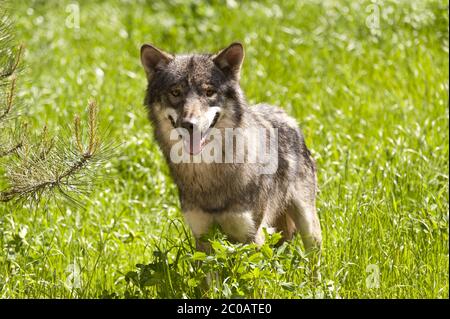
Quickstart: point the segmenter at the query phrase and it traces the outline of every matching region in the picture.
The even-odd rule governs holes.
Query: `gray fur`
[[[273,228],[283,232],[284,239],[290,239],[298,229],[307,248],[321,248],[321,232],[315,206],[316,188],[316,167],[296,122],[281,109],[264,104],[260,104],[252,107],[248,106],[239,84],[240,69],[244,54],[242,45],[235,43],[215,55],[205,54],[181,55],[177,56],[165,53],[149,45],[144,45],[141,50],[141,59],[147,73],[148,83],[145,104],[149,112],[149,118],[153,125],[156,139],[168,163],[173,178],[179,190],[181,208],[196,237],[199,249],[207,250],[207,245],[199,239],[213,223],[218,223],[231,239],[243,242],[264,242],[262,227]],[[226,127],[238,128],[259,127],[278,128],[278,168],[275,174],[262,175],[258,173],[258,164],[244,163],[240,164],[232,163],[173,163],[170,158],[170,150],[174,142],[169,139],[169,131],[174,127],[179,127],[184,118],[197,119],[203,126],[212,124],[204,120],[204,115],[208,108],[219,105],[221,113],[214,127],[223,131]],[[175,118],[168,118],[165,111],[170,108],[176,113]],[[213,96],[206,96],[213,91]]]

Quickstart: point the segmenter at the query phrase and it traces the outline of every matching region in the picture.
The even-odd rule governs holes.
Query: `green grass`
[[[68,1],[11,1],[11,12],[16,24],[16,41],[26,45],[25,72],[19,79],[20,97],[26,106],[26,117],[37,130],[47,123],[53,130],[84,110],[89,98],[94,97],[101,107],[102,120],[111,126],[111,139],[122,143],[117,154],[104,169],[107,177],[89,198],[84,209],[51,204],[35,210],[4,205],[0,209],[0,298],[195,297],[316,298],[449,298],[448,190],[449,122],[448,1],[378,1],[381,15],[379,30],[369,29],[366,24],[371,1],[283,1],[277,4],[266,1],[235,5],[234,1],[213,1],[171,1],[80,1],[80,30],[66,27]],[[230,245],[220,236],[214,241],[217,253],[211,257],[193,252],[191,233],[182,220],[176,189],[169,176],[167,167],[153,139],[143,106],[145,77],[139,61],[139,46],[146,41],[172,52],[216,51],[234,40],[241,40],[247,48],[241,82],[250,103],[267,102],[282,106],[299,121],[318,165],[319,187],[318,208],[324,236],[320,283],[313,281],[299,239],[279,248]],[[212,270],[217,274],[216,285],[207,290],[199,287],[203,274]],[[373,276],[371,265],[379,268],[379,288],[366,285]],[[79,279],[75,289],[69,286],[73,273]]]

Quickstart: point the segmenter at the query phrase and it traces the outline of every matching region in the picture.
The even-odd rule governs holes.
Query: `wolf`
[[[236,42],[215,54],[170,54],[150,44],[141,45],[140,58],[147,77],[147,89],[144,103],[154,130],[154,136],[168,164],[171,175],[178,189],[182,212],[195,237],[197,250],[210,252],[211,248],[204,236],[216,224],[233,242],[264,244],[265,230],[282,232],[282,240],[289,240],[299,232],[306,250],[321,249],[322,235],[315,202],[317,189],[316,166],[296,121],[279,108],[265,104],[249,106],[240,85],[240,75],[245,53],[242,43]],[[215,140],[223,143],[227,130],[233,129],[237,132],[232,136],[231,151],[249,153],[249,149],[258,143],[244,131],[253,128],[263,129],[264,146],[276,142],[277,152],[271,153],[261,162],[214,161],[192,160],[206,151],[208,143],[212,143],[211,129],[223,135]],[[174,149],[181,145],[188,161],[174,160]],[[243,150],[232,143],[242,136],[247,143]],[[270,173],[263,171],[264,165],[277,163]],[[219,143],[219,155],[227,156],[224,145]],[[269,132],[277,131],[275,139]]]

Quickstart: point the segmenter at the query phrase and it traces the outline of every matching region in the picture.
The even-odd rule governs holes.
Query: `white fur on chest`
[[[237,212],[227,212],[215,214],[206,213],[200,210],[191,210],[184,213],[184,216],[186,220],[193,232],[195,237],[198,238],[209,231],[209,230],[214,224],[218,224],[226,235],[239,242],[245,242],[251,239],[255,235],[256,231],[255,223],[253,219],[253,215],[251,211]]]

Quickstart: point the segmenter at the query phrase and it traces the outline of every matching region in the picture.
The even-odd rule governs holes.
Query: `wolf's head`
[[[239,85],[240,71],[244,56],[243,46],[239,43],[234,43],[216,54],[171,55],[149,44],[144,44],[141,48],[141,61],[147,75],[148,85],[145,103],[149,109],[151,118],[159,128],[168,134],[170,128],[183,128],[188,131],[190,137],[185,145],[190,154],[196,154],[201,152],[209,132],[213,127],[218,128],[237,127],[241,120],[244,104],[244,98]]]

